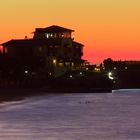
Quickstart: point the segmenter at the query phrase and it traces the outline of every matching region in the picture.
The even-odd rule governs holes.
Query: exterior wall
[[[47,46],[34,46],[33,49],[33,55],[36,56],[46,56],[47,54]]]
[[[72,47],[72,39],[70,38],[64,38],[63,40],[62,38],[61,49],[62,57],[67,58],[69,58],[73,56],[72,49],[73,45]]]
[[[74,54],[74,58],[81,59],[81,58],[83,54],[83,47],[78,46],[74,46],[73,49]]]
[[[3,54],[10,56],[15,56],[15,52],[14,47],[8,46],[4,46],[3,49]]]

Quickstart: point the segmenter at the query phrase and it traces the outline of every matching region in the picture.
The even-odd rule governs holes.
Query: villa
[[[22,64],[24,70],[26,71],[30,70],[35,71],[38,65],[38,69],[46,70],[45,71],[49,73],[48,74],[52,75],[53,74],[58,75],[64,72],[69,69],[77,69],[81,67],[85,61],[86,60],[82,60],[83,53],[83,49],[84,45],[78,42],[74,41],[73,35],[71,34],[75,31],[73,30],[62,27],[54,25],[52,25],[52,26],[44,28],[36,28],[34,32],[33,33],[33,38],[29,39],[28,39],[26,35],[24,39],[19,39],[11,40],[2,44],[3,49],[2,53],[6,56],[12,58],[13,58],[17,61]]]

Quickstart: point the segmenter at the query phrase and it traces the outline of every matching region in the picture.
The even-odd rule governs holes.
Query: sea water
[[[6,103],[0,104],[0,140],[140,140],[140,90],[136,89],[137,90],[117,90],[110,93],[89,93],[75,94],[77,93],[69,94],[53,94],[42,96],[37,96],[31,97],[21,101],[10,102]]]

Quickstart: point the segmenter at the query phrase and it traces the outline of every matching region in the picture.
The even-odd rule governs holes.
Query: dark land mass
[[[106,93],[110,92],[114,89],[131,89],[140,88],[140,69],[138,66],[137,68],[131,67],[124,65],[119,66],[115,64],[112,62],[108,64],[107,66],[105,62],[105,69],[100,68],[100,71],[96,72],[92,70],[78,70],[68,71],[64,74],[58,77],[50,77],[45,75],[41,76],[34,76],[26,75],[22,77],[20,77],[12,78],[8,76],[5,78],[1,79],[0,84],[0,102],[6,101],[19,100],[23,99],[28,96],[33,96],[43,94],[50,94],[81,93]],[[110,79],[108,74],[110,73],[111,71],[111,78],[113,79]],[[119,64],[123,64],[120,61]]]
[[[50,78],[42,79],[30,78],[22,80],[24,81],[16,82],[12,81],[0,88],[0,101],[4,101],[17,100],[23,99],[24,97],[41,94],[50,94],[75,93],[96,93],[111,92],[112,88],[112,81],[103,73],[79,71],[68,71],[63,75],[57,78]]]

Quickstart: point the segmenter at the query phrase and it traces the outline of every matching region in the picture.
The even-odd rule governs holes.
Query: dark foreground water
[[[140,90],[122,90],[118,91],[114,91],[113,93],[83,94],[71,94],[53,95],[33,97],[20,101],[0,104],[0,140],[140,140]]]

